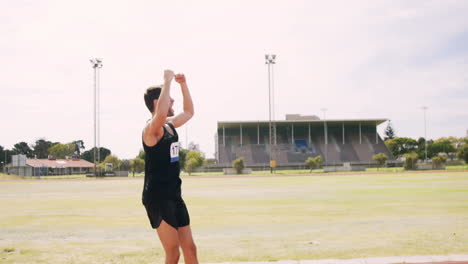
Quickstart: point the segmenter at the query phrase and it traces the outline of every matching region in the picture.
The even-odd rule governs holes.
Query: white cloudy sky
[[[277,63],[275,67],[276,117],[283,120],[286,113],[321,114],[320,108],[328,108],[327,119],[388,118],[392,120],[398,136],[418,137],[423,135],[423,113],[419,106],[428,105],[427,120],[428,137],[464,136],[468,127],[468,1],[426,1],[369,0],[356,1],[268,0],[126,1],[0,0],[0,58],[0,92],[0,145],[9,148],[21,141],[32,143],[40,137],[62,142],[83,139],[88,150],[93,144],[93,123],[92,119],[93,73],[89,59],[96,56],[105,59],[102,74],[102,115],[101,142],[121,158],[133,158],[141,147],[141,130],[149,115],[143,101],[145,87],[162,82],[162,72],[166,68],[185,73],[195,102],[196,115],[188,126],[189,140],[198,143],[207,157],[213,157],[216,122],[234,120],[266,120],[268,116],[267,68],[264,63],[264,53],[277,53]],[[176,100],[175,111],[182,109],[180,91],[175,85],[171,94]],[[185,129],[180,129],[181,139],[185,141]]]

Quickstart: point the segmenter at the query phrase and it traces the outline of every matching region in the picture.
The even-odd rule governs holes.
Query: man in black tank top
[[[193,103],[183,74],[175,74],[170,70],[164,70],[164,85],[148,88],[144,96],[145,103],[152,115],[151,119],[146,125],[143,132],[142,142],[145,153],[145,175],[142,198],[152,228],[156,229],[166,254],[166,264],[178,263],[180,255],[179,248],[182,248],[185,264],[198,264],[196,249],[190,227],[190,220],[187,208],[182,198],[180,173],[178,136],[176,129],[190,120],[194,113]],[[171,83],[174,78],[180,85],[183,96],[183,112],[175,116],[172,107],[174,101],[170,96]]]

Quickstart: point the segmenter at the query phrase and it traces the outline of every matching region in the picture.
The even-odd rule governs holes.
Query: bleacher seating
[[[314,152],[313,148],[309,147],[306,140],[302,139],[295,139],[295,151],[298,152],[309,152],[313,153]]]
[[[369,132],[362,132],[360,141],[358,132],[354,133],[349,132],[345,134],[345,143],[343,143],[342,133],[337,132],[328,134],[328,144],[325,144],[325,139],[323,134],[314,134],[311,138],[311,142],[305,138],[295,138],[293,143],[291,138],[286,135],[277,135],[277,144],[272,146],[273,157],[279,165],[296,164],[303,164],[308,157],[314,157],[320,155],[325,159],[325,147],[327,150],[327,159],[329,164],[347,162],[354,162],[356,163],[372,161],[372,155],[379,153],[384,153],[392,159],[393,158],[381,138],[378,138],[378,142],[376,145],[375,133]],[[260,136],[260,144],[257,144],[258,140],[256,135],[244,135],[242,141],[242,146],[240,143],[240,136],[235,135],[225,137],[226,146],[222,144],[222,137],[219,138],[219,164],[230,166],[232,160],[243,157],[247,166],[254,165],[268,164],[270,150],[269,137],[264,135]]]
[[[352,140],[351,142],[352,137],[349,135],[345,135],[345,144],[343,144],[341,148],[342,150],[340,158],[342,161],[353,162],[359,162],[359,158],[358,157],[355,149],[352,144]]]

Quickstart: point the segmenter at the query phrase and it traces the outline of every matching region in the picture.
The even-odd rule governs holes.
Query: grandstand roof
[[[379,119],[337,119],[315,120],[281,120],[271,121],[280,124],[323,124],[325,120],[328,125],[339,124],[345,123],[346,124],[354,124],[358,125],[360,123],[363,125],[379,125],[389,120],[385,118]],[[218,126],[224,126],[228,127],[233,126],[237,126],[241,124],[247,125],[250,124],[263,124],[267,125],[270,121],[260,120],[252,120],[248,121],[218,121]]]

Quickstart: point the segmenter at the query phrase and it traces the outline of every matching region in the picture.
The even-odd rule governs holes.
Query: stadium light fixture
[[[90,59],[91,64],[92,62],[93,68],[102,68],[103,64],[102,63],[102,59],[100,58],[93,58],[95,59]]]
[[[266,54],[265,56],[265,60],[266,60],[265,64],[275,64],[276,62],[276,55],[272,54]]]

